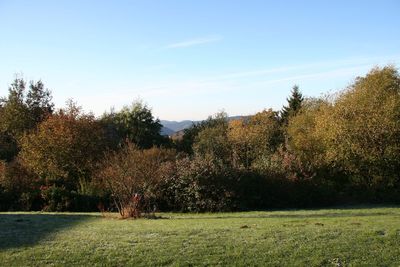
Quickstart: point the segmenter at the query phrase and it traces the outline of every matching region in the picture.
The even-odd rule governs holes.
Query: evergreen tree
[[[299,89],[298,85],[294,85],[292,91],[291,90],[291,95],[287,100],[288,104],[282,108],[281,112],[280,113],[280,118],[282,125],[287,125],[290,117],[294,116],[300,109],[302,105],[302,103],[304,99],[302,94]]]

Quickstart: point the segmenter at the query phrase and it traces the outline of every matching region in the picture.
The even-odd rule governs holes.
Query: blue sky
[[[281,107],[294,84],[298,84],[305,96],[316,96],[344,88],[358,75],[364,75],[374,65],[400,64],[400,1],[309,1],[195,0],[90,1],[36,1],[0,0],[0,95],[6,95],[8,87],[16,73],[22,73],[26,79],[42,79],[52,91],[56,105],[61,108],[68,98],[72,98],[87,110],[99,115],[112,107],[118,108],[139,98],[150,106],[157,117],[170,120],[201,119],[224,109],[230,115],[248,115],[269,107],[277,109]]]

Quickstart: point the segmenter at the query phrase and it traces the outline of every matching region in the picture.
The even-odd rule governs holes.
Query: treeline
[[[161,125],[144,103],[136,102],[118,111],[111,111],[98,118],[81,110],[74,102],[69,101],[66,108],[55,110],[50,93],[41,82],[30,82],[28,86],[23,79],[16,79],[9,89],[8,95],[0,100],[0,210],[15,210],[81,211],[118,210],[123,217],[140,217],[141,213],[159,210],[188,211],[222,211],[278,208],[311,207],[361,202],[400,203],[400,77],[396,67],[373,68],[365,77],[357,77],[353,84],[334,95],[318,98],[303,98],[298,86],[294,87],[286,105],[281,111],[264,110],[254,115],[229,121],[226,114],[219,113],[185,130],[182,138],[174,140],[160,135]]]

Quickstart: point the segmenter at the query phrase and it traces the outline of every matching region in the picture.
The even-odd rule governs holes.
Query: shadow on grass
[[[64,229],[70,228],[84,221],[96,219],[96,216],[73,214],[64,215],[66,214],[0,214],[0,250],[32,246],[47,238],[51,238],[51,236]]]

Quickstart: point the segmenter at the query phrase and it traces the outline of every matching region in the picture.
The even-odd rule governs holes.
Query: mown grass
[[[81,265],[121,266],[132,265],[136,266],[183,265],[263,266],[267,265],[284,266],[400,266],[400,208],[396,207],[384,208],[373,208],[333,209],[294,211],[252,212],[201,214],[180,214],[166,213],[158,214],[162,219],[121,220],[114,218],[102,218],[100,214],[54,213],[0,213],[0,265],[5,266]]]

